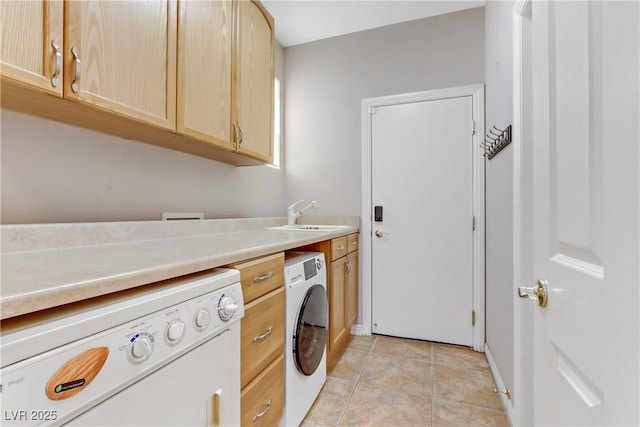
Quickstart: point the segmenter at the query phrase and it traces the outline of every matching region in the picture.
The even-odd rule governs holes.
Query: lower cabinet
[[[283,375],[285,371],[284,359],[284,355],[282,354],[255,378],[252,382],[242,389],[241,396],[241,426],[276,426],[283,416],[284,398],[284,379]]]
[[[245,315],[241,322],[241,383],[243,388],[276,358],[284,352],[285,318],[285,295],[284,288],[280,287],[276,290],[265,295],[245,305]]]
[[[346,275],[345,304],[345,317],[346,325],[350,326],[357,320],[359,301],[359,278],[358,251],[347,254],[345,263]]]
[[[345,311],[344,296],[346,288],[346,278],[345,273],[346,257],[343,257],[331,262],[330,266],[331,276],[328,282],[330,283],[329,292],[329,333],[328,346],[331,351],[340,347],[344,341],[348,338],[349,333],[347,329]]]
[[[245,315],[241,321],[241,426],[275,426],[282,419],[284,404],[284,375],[285,301],[284,278],[284,253],[278,253],[249,261],[228,265],[240,271],[245,307]]]
[[[245,307],[245,315],[241,322],[241,426],[275,426],[282,418],[284,409],[285,341],[285,324],[284,253],[277,253],[272,255],[232,264],[227,266],[240,271]],[[317,243],[297,249],[323,252],[328,267],[327,288],[329,304],[329,335],[327,343],[327,369],[333,366],[350,338],[350,328],[357,318],[359,299],[358,252],[359,233],[349,235]]]

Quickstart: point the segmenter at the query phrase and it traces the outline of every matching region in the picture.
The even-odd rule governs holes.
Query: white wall
[[[505,387],[513,391],[513,322],[512,301],[514,289],[513,280],[513,262],[512,243],[513,235],[512,206],[513,154],[511,145],[505,148],[494,158],[486,161],[486,341],[494,358]],[[487,1],[485,8],[486,45],[485,49],[486,101],[486,124],[488,130],[494,125],[501,129],[512,123],[512,12],[514,3],[510,1]]]
[[[284,193],[284,171],[262,166],[238,168],[218,162],[139,142],[132,141],[3,109],[1,119],[1,223],[33,223],[144,220],[160,219],[162,212],[204,212],[206,218],[284,216],[286,212]],[[282,48],[276,48],[276,74],[283,79]]]
[[[469,10],[351,34],[292,47],[285,49],[285,132],[286,198],[288,203],[302,198],[318,200],[318,215],[361,215],[361,102],[363,98],[482,83],[484,79],[484,8]],[[398,149],[402,149],[402,141],[398,141]]]

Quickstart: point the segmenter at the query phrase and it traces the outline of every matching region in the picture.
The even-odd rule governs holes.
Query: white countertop
[[[212,220],[183,222],[179,224],[156,221],[111,223],[1,226],[2,236],[0,306],[0,320],[164,280],[268,254],[291,249],[359,231],[357,225],[338,231],[275,231],[262,228],[287,223],[283,217],[251,220]]]

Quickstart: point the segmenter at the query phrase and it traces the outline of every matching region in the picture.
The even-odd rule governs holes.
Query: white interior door
[[[473,231],[472,226],[473,202],[472,96],[460,97],[377,107],[371,116],[371,147],[372,205],[383,207],[383,221],[372,222],[372,332],[382,334],[472,346],[473,338],[472,318],[473,296]]]
[[[640,379],[639,364],[640,198],[640,106],[639,26],[640,6],[638,2],[591,2],[533,2],[533,196],[534,281],[540,278],[548,280],[548,306],[534,309],[534,355],[522,355],[524,364],[532,364],[534,383],[534,425],[639,425]]]

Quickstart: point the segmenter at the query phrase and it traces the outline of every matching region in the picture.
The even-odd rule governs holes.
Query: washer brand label
[[[107,360],[109,353],[109,347],[96,347],[88,349],[65,362],[53,375],[46,384],[45,391],[48,398],[55,401],[66,399],[75,395],[85,389],[94,380],[101,370]]]
[[[55,393],[59,393],[76,388],[81,387],[86,383],[85,379],[80,379],[61,384],[58,384],[54,389]]]

